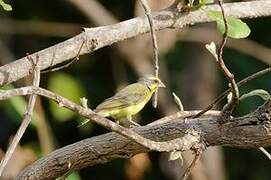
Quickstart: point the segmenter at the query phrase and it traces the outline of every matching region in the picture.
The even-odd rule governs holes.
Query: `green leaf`
[[[249,97],[254,96],[258,96],[262,98],[263,100],[267,100],[271,98],[270,94],[266,91],[262,89],[257,89],[255,90],[248,92],[250,93],[243,94],[240,98],[240,100],[242,100]]]
[[[80,103],[80,97],[84,96],[85,94],[84,90],[79,81],[75,78],[67,74],[63,73],[55,73],[50,77],[48,85],[48,89],[72,101],[76,103]],[[75,117],[75,113],[63,107],[61,107],[62,105],[52,101],[50,101],[50,109],[54,118],[59,121],[66,121],[71,119],[71,118]]]
[[[84,108],[88,108],[88,99],[84,97],[83,97],[81,98],[80,99],[81,104]]]
[[[184,111],[184,108],[180,99],[174,92],[172,94],[174,98],[175,103],[178,105],[180,111]]]
[[[230,17],[226,17],[227,22],[228,26],[228,31],[227,35],[232,38],[238,39],[242,38],[246,38],[250,33],[251,31],[247,24],[241,20],[236,18]],[[222,34],[225,32],[225,27],[222,14],[220,11],[207,11],[207,15],[212,19],[216,21],[218,29]]]
[[[183,161],[182,152],[180,151],[173,151],[171,152],[170,152],[168,161],[169,160],[170,161],[174,161],[179,159],[181,161],[181,165],[183,165]]]
[[[70,174],[66,179],[67,180],[81,180],[81,178],[78,172],[74,172]]]
[[[216,58],[214,59],[218,59],[218,56],[216,52],[216,46],[214,42],[209,43],[211,44],[206,44],[205,46],[208,51]]]
[[[0,4],[3,8],[4,10],[8,11],[12,11],[12,6],[6,3],[2,0],[0,0]]]
[[[79,125],[77,126],[78,128],[79,133],[83,136],[88,136],[93,130],[94,124],[91,120],[87,122],[86,123],[86,119],[82,117],[78,117],[76,120]]]
[[[227,96],[227,101],[228,103],[232,101],[232,95],[233,97],[232,92],[229,92]]]
[[[78,172],[70,172],[70,175],[69,173],[66,175],[56,178],[56,180],[64,180],[62,179],[69,180],[81,180],[81,178]]]
[[[201,5],[205,5],[206,4],[206,0],[199,0],[199,2]]]

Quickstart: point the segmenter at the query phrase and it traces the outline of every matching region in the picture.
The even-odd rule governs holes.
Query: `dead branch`
[[[36,94],[32,93],[30,96],[27,109],[21,124],[14,137],[10,145],[9,146],[5,155],[1,160],[0,167],[0,178],[8,162],[12,156],[19,142],[28,126],[31,121],[35,105],[37,96]],[[28,60],[32,63],[33,81],[33,85],[34,87],[38,87],[40,83],[40,71],[37,65],[39,62],[39,57],[37,56],[35,60],[31,57],[28,57]]]
[[[218,56],[216,60],[220,68],[228,80],[229,84],[231,90],[232,98],[230,98],[229,102],[224,106],[222,111],[221,112],[221,116],[230,117],[234,109],[238,103],[239,101],[239,89],[236,83],[234,76],[229,70],[225,64],[223,58],[223,52],[225,45],[227,41],[228,26],[226,17],[225,16],[225,12],[223,7],[222,0],[217,0],[219,5],[221,9],[223,20],[225,28],[225,33],[224,31],[222,41],[218,49]]]
[[[150,29],[148,21],[146,17],[138,17],[112,25],[93,28],[86,28],[85,31],[78,35],[58,44],[42,50],[31,55],[31,56],[35,57],[38,52],[41,60],[43,61],[39,64],[41,71],[47,68],[66,61],[77,56],[77,53],[83,41],[86,41],[86,45],[81,49],[80,55],[92,52],[101,48],[123,40],[137,36],[141,34],[149,32]],[[200,9],[189,13],[181,13],[174,5],[164,10],[152,13],[154,24],[154,28],[157,30],[161,30],[167,28],[181,28],[188,25],[212,21],[203,10]],[[267,0],[256,0],[258,1],[243,2],[223,4],[226,15],[238,18],[251,18],[262,17],[271,15],[271,1]],[[0,68],[0,85],[2,85],[13,82],[30,74],[31,68],[31,63],[24,57],[1,67]],[[212,10],[219,10],[218,5],[209,5],[205,7],[205,11]],[[246,10],[250,8],[250,11]]]
[[[145,13],[148,19],[150,27],[150,29],[152,40],[153,47],[154,63],[155,76],[158,77],[159,75],[159,67],[158,50],[157,38],[156,36],[153,20],[153,18],[151,14],[151,10],[149,6],[147,1],[145,0],[140,0],[141,3],[145,11]],[[153,100],[153,107],[157,108],[158,88],[154,95]]]

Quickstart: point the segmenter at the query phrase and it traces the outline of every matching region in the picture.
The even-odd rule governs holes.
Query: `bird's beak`
[[[161,81],[159,81],[159,83],[158,87],[166,88],[164,87],[166,87],[164,83]]]

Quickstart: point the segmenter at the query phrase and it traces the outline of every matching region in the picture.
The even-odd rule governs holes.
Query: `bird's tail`
[[[99,111],[95,109],[96,110],[92,110],[99,115],[104,117],[108,117],[108,113],[101,111]],[[80,127],[84,125],[90,121],[90,119],[85,119],[84,121],[80,123],[77,127]]]
[[[84,121],[80,123],[77,127],[80,127],[86,124],[91,120],[89,119],[85,119]]]

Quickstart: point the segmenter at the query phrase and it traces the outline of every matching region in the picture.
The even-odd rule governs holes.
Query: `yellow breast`
[[[143,108],[150,99],[153,93],[148,93],[143,101],[123,108],[118,108],[110,110],[111,111],[105,110],[99,111],[98,114],[105,117],[111,117],[115,119],[120,119],[125,118],[129,116],[132,116],[136,114],[143,109]]]

